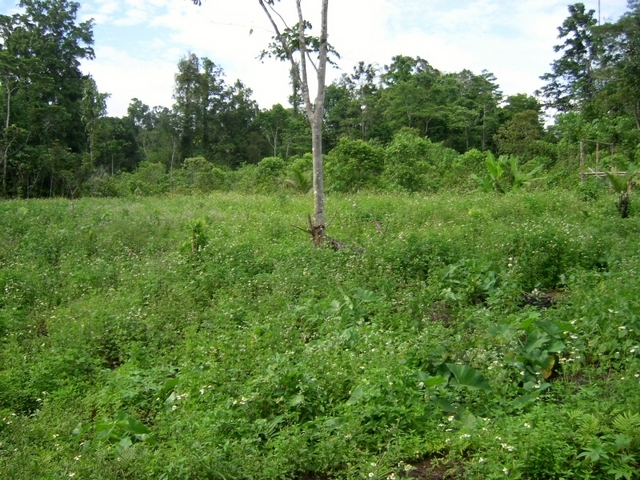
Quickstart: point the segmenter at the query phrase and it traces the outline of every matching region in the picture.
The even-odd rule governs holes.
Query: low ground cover
[[[404,195],[333,195],[327,201],[335,215],[329,233],[350,246],[344,250],[316,249],[291,223],[304,227],[309,198],[284,194],[266,196],[223,193],[194,197],[10,201],[0,205],[0,470],[17,479],[208,478],[479,478],[637,478],[640,456],[640,297],[637,284],[639,215],[619,218],[611,195],[593,197],[560,191],[420,196]]]

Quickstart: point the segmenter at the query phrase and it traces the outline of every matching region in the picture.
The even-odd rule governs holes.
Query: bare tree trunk
[[[482,151],[484,152],[486,149],[486,115],[487,111],[486,102],[483,107],[482,131]]]
[[[322,124],[324,112],[325,91],[327,52],[327,32],[328,0],[323,0],[321,17],[322,19],[318,68],[317,74],[318,90],[315,102],[314,114],[312,124],[313,179],[314,197],[314,245],[323,240],[325,227],[324,194],[323,169],[322,138]],[[297,3],[300,20],[301,18],[300,0],[297,0]],[[299,32],[303,33],[302,28]]]
[[[172,137],[172,150],[170,164],[170,190],[172,193],[173,189],[173,169],[175,154],[177,147],[178,140],[176,137]]]
[[[277,148],[278,128],[276,128],[272,135],[266,135],[271,147],[273,148],[273,157],[277,157]]]
[[[7,103],[6,110],[5,129],[4,133],[6,145],[4,150],[2,166],[3,170],[2,186],[3,190],[3,195],[7,196],[6,195],[7,191],[6,187],[7,167],[7,161],[8,151],[11,144],[8,140],[8,131],[10,119],[10,115],[11,97],[12,90],[9,86],[9,83],[5,80],[7,91]]]
[[[8,152],[12,142],[8,142],[6,132],[5,130],[5,140],[6,144],[3,153],[3,176],[2,183],[3,195],[6,196],[7,192],[6,178],[7,176],[7,160]]]

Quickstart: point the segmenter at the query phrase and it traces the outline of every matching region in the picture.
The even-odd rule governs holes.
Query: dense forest
[[[22,13],[0,16],[0,111],[3,117],[0,138],[1,186],[3,197],[112,196],[198,189],[273,189],[289,185],[306,190],[310,165],[310,127],[301,107],[300,86],[291,80],[290,105],[261,109],[241,80],[227,81],[222,66],[189,52],[177,64],[172,107],[150,106],[132,98],[126,117],[106,116],[107,93],[101,92],[93,79],[80,71],[80,60],[93,58],[93,21],[77,22],[79,4],[66,0],[21,0]],[[559,29],[558,58],[541,78],[541,90],[532,95],[525,93],[504,97],[495,77],[489,72],[441,72],[425,59],[396,55],[384,67],[361,62],[328,87],[323,132],[329,190],[377,189],[431,191],[445,187],[460,188],[483,185],[468,179],[484,172],[487,155],[526,173],[548,171],[547,181],[561,183],[563,176],[575,174],[581,138],[589,140],[586,154],[594,156],[597,141],[615,146],[603,148],[601,166],[624,168],[636,159],[640,137],[640,1],[629,0],[628,11],[615,22],[599,25],[594,12],[580,3],[568,6],[568,16]],[[545,127],[543,116],[545,110],[556,113],[554,125]]]

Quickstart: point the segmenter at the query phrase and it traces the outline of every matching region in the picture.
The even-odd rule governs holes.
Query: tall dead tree
[[[328,0],[322,0],[321,7],[321,27],[320,36],[317,44],[313,51],[317,53],[317,64],[313,59],[308,44],[309,38],[305,34],[305,30],[310,24],[305,19],[302,11],[301,0],[296,0],[296,6],[298,22],[297,27],[297,41],[293,43],[291,37],[286,34],[291,31],[287,26],[283,17],[275,10],[275,2],[280,0],[257,0],[269,20],[275,32],[275,40],[286,58],[290,62],[292,74],[300,86],[305,107],[305,112],[311,125],[312,137],[313,167],[314,218],[309,230],[314,245],[319,246],[323,243],[325,234],[324,183],[323,173],[322,130],[326,85],[326,72],[329,47],[328,42]],[[308,68],[309,63],[315,71],[317,78],[317,90],[315,100],[311,102]],[[202,0],[193,0],[195,4],[200,5]],[[296,52],[299,58],[296,62]]]
[[[301,5],[302,0],[296,0],[296,4],[298,19],[298,38],[297,47],[299,54],[299,63],[295,60],[293,47],[276,20],[275,15],[281,20],[285,29],[284,19],[274,10],[274,0],[258,0],[275,31],[276,38],[289,61],[291,65],[292,71],[301,88],[306,114],[310,122],[312,134],[314,210],[314,221],[309,230],[314,245],[318,246],[323,242],[325,230],[324,189],[322,143],[322,126],[324,110],[326,83],[326,74],[328,51],[328,0],[322,0],[321,13],[321,29],[318,47],[318,57],[317,66],[313,61],[307,47],[307,39],[305,35],[305,28],[308,23],[304,18]],[[308,64],[312,65],[316,72],[317,78],[317,90],[315,101],[311,101],[309,85]]]

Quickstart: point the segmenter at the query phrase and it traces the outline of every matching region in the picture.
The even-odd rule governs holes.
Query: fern
[[[585,437],[592,437],[600,433],[601,429],[600,421],[595,415],[591,414],[584,414],[579,421],[580,433],[582,435]]]
[[[584,415],[584,414],[585,413],[580,410],[576,409],[572,409],[567,412],[567,416],[570,423],[572,423],[580,421]]]
[[[636,433],[638,428],[640,428],[640,415],[636,413],[631,413],[625,412],[617,415],[614,419],[612,423],[613,427],[620,433],[632,434]]]
[[[304,194],[309,192],[312,187],[312,183],[311,172],[306,173],[299,169],[294,167],[290,168],[290,174],[288,178],[285,179],[283,183],[288,186],[292,188],[298,192]]]

